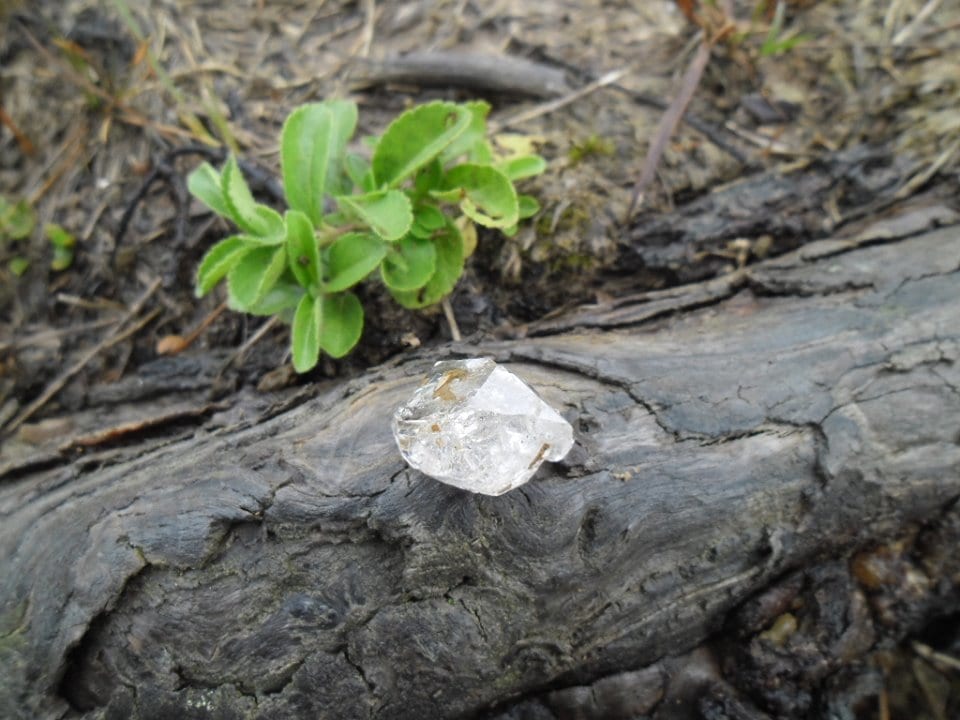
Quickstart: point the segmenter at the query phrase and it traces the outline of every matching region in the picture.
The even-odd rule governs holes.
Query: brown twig
[[[133,304],[126,314],[100,342],[81,356],[77,361],[58,376],[54,381],[49,384],[42,394],[26,407],[10,424],[6,431],[11,432],[15,430],[44,406],[78,373],[95,357],[101,352],[132,334],[156,316],[156,312],[148,316],[145,322],[141,321],[125,331],[124,326],[139,313],[145,304],[160,286],[161,280],[157,277]]]
[[[14,136],[22,154],[29,157],[35,155],[35,147],[26,134],[22,132],[10,116],[6,113],[0,104],[0,124],[8,128]]]
[[[554,66],[507,54],[476,53],[455,51],[419,51],[397,56],[389,56],[381,60],[367,60],[357,63],[359,75],[352,80],[358,87],[398,83],[410,83],[419,86],[460,87],[476,91],[504,93],[542,99],[557,98],[572,91],[565,71]]]
[[[209,326],[219,317],[228,306],[228,302],[222,302],[201,321],[196,328],[185,336],[175,335],[168,335],[158,341],[156,348],[157,353],[161,355],[169,355],[178,354],[184,351],[192,345]]]
[[[645,158],[639,179],[635,185],[624,222],[629,222],[638,206],[643,201],[645,189],[653,179],[663,154],[699,84],[711,55],[712,42],[704,36],[681,81],[679,91],[668,109],[662,117]]]

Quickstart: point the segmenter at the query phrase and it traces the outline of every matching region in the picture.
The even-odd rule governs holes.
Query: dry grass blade
[[[36,151],[33,144],[25,133],[16,125],[11,117],[6,113],[0,104],[0,125],[6,127],[13,134],[22,154],[29,157],[34,155]]]
[[[922,187],[935,175],[950,162],[957,151],[960,150],[960,138],[958,138],[939,155],[928,167],[912,176],[894,195],[894,199],[903,199],[909,197]]]
[[[711,54],[711,44],[704,38],[701,42],[694,57],[683,76],[679,91],[667,111],[663,116],[648,150],[639,178],[634,188],[625,221],[629,221],[638,206],[642,201],[645,189],[653,179],[663,154],[699,84]]]
[[[261,325],[261,326],[242,346],[233,353],[221,367],[218,374],[221,374],[236,361],[242,359],[246,353],[251,348],[258,342],[274,327],[280,323],[280,316],[273,316]]]
[[[462,338],[461,334],[449,297],[445,297],[441,303],[442,309],[450,329],[452,339],[456,342],[460,342]]]
[[[150,128],[163,135],[207,142],[205,138],[178,127],[152,121],[138,111],[120,102],[118,98],[112,95],[52,55],[26,27],[20,26],[23,35],[40,56],[72,83],[105,102],[104,112],[108,114],[113,111],[117,112],[116,118],[123,123],[136,127]]]
[[[77,361],[58,376],[54,381],[49,384],[42,394],[25,408],[10,424],[6,431],[11,432],[15,430],[44,406],[79,372],[97,355],[105,349],[140,329],[147,322],[157,315],[156,311],[127,331],[123,331],[124,326],[139,313],[145,304],[160,286],[161,281],[158,277],[132,305],[127,313],[100,342],[81,356]]]
[[[359,46],[357,53],[360,57],[368,57],[372,45],[374,34],[376,15],[376,11],[375,0],[363,0],[364,23]]]
[[[936,665],[956,671],[960,671],[960,659],[954,657],[937,651],[925,644],[914,641],[911,648],[921,657]]]
[[[596,80],[564,96],[537,106],[500,121],[492,121],[487,125],[493,134],[508,127],[515,126],[552,112],[572,103],[585,96],[599,89],[614,84],[628,72],[631,68],[626,67],[606,73]]]
[[[942,3],[942,0],[929,0],[910,22],[899,31],[893,38],[891,42],[892,46],[900,46],[906,44],[919,29],[936,11]]]

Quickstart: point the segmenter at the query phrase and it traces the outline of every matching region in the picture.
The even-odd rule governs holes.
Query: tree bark
[[[700,284],[618,300],[528,328],[527,337],[444,346],[272,407],[247,395],[211,414],[191,436],[22,466],[0,485],[0,705],[19,717],[242,718],[679,717],[684,708],[720,708],[731,718],[816,711],[810,691],[886,637],[899,637],[932,616],[957,611],[960,568],[950,549],[960,535],[956,501],[960,494],[960,231],[956,225],[897,238],[877,224],[855,237],[828,239]],[[544,467],[528,485],[500,497],[477,496],[445,486],[404,466],[394,445],[387,420],[438,358],[465,355],[494,357],[526,379],[573,423],[577,444],[565,461]],[[893,582],[877,569],[875,549],[895,540],[911,567],[927,584]],[[909,596],[911,614],[882,605]],[[764,674],[776,666],[782,682],[774,688]]]

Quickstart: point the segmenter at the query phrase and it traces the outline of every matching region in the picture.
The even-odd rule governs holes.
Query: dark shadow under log
[[[904,536],[930,554],[957,535],[960,477],[960,226],[893,240],[826,240],[717,280],[579,312],[558,323],[531,328],[530,338],[447,347],[333,387],[283,411],[234,408],[214,415],[195,436],[105,462],[91,456],[22,472],[0,484],[0,705],[16,717],[193,718],[278,718],[637,717],[678,717],[679,708],[724,708],[728,718],[809,712],[801,696],[781,697],[763,684],[763,651],[755,638],[790,608],[804,633],[807,612],[832,628],[834,656],[849,659],[910,627],[887,629],[873,598],[893,589],[850,571],[849,557],[873,544]],[[574,424],[577,445],[564,462],[543,468],[528,485],[501,497],[479,497],[445,486],[405,467],[394,447],[387,419],[437,358],[465,355],[493,355],[531,383]],[[927,615],[957,612],[960,571],[952,552],[942,552],[940,566],[925,566]],[[828,679],[823,672],[796,680],[797,692]],[[807,646],[787,646],[789,658],[815,660]],[[740,673],[732,685],[719,679],[730,666]]]

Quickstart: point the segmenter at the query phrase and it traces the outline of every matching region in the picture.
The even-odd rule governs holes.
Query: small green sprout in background
[[[25,199],[14,203],[10,201],[4,196],[0,196],[0,252],[5,256],[8,244],[27,239],[32,233],[36,225],[36,212]],[[19,277],[29,268],[29,261],[20,254],[16,254],[6,262],[10,272]]]
[[[770,57],[786,53],[799,45],[812,39],[810,35],[794,31],[784,32],[786,3],[778,2],[775,9],[773,18],[760,50],[761,57]],[[767,3],[760,3],[757,7],[765,9]]]
[[[75,237],[59,225],[52,223],[47,223],[44,228],[44,233],[50,242],[53,249],[53,255],[50,266],[52,270],[59,272],[68,269],[72,264],[74,256]]]
[[[452,291],[463,271],[475,223],[513,235],[519,222],[536,214],[540,206],[532,196],[518,194],[513,182],[542,173],[547,163],[537,154],[496,157],[487,138],[486,118],[491,106],[484,102],[433,102],[412,108],[396,118],[379,138],[373,138],[371,158],[347,151],[357,123],[357,108],[354,102],[338,100],[302,105],[287,118],[281,134],[281,168],[288,209],[284,215],[254,200],[233,155],[219,172],[205,162],[188,177],[189,190],[212,210],[235,223],[240,232],[218,242],[205,254],[197,273],[196,294],[201,297],[226,277],[230,308],[258,315],[278,315],[291,324],[291,345],[294,368],[301,373],[314,368],[322,351],[337,359],[349,353],[361,338],[364,314],[359,298],[349,290],[375,271],[392,296],[404,307],[415,309],[438,303]]]
[[[612,140],[600,136],[595,133],[580,142],[574,143],[568,151],[568,159],[572,165],[577,165],[585,159],[591,157],[609,157],[614,155],[616,148]]]

